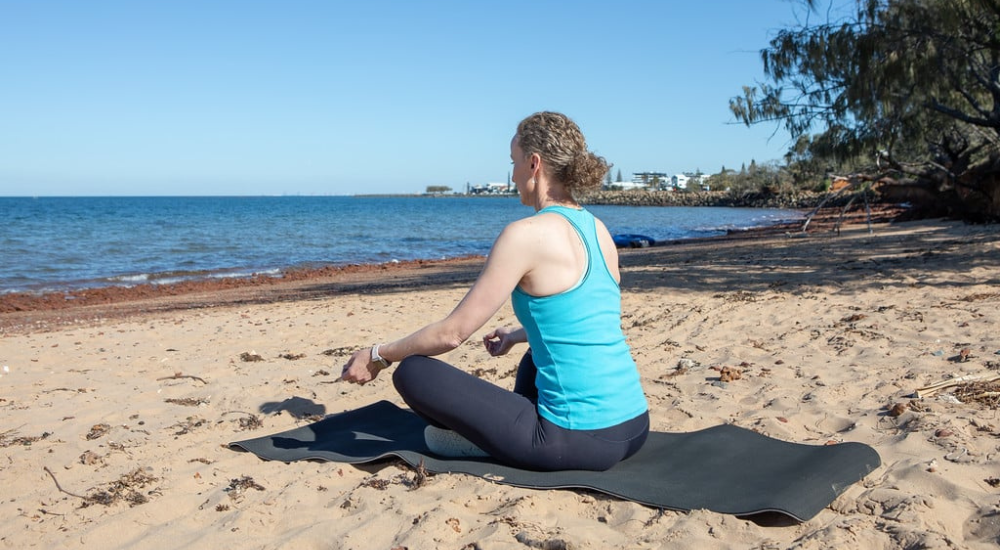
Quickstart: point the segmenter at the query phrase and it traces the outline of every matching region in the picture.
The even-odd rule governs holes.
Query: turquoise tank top
[[[647,410],[647,403],[640,382],[640,377],[621,328],[621,299],[619,286],[609,271],[599,245],[594,217],[591,212],[553,205],[536,213],[557,213],[569,221],[576,230],[586,248],[588,260],[584,274],[576,285],[567,291],[549,296],[531,296],[516,286],[511,298],[514,312],[525,330],[537,369],[538,409],[540,416],[566,429],[591,430],[609,427],[634,418]]]

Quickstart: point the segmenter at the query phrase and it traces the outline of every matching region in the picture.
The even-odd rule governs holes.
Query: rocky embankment
[[[816,207],[827,197],[828,193],[802,192],[777,194],[762,191],[742,193],[724,192],[682,192],[660,191],[605,191],[601,190],[581,198],[581,203],[599,205],[648,206],[674,206],[697,207],[707,206],[730,207],[777,208],[790,209],[807,209]],[[833,207],[846,205],[852,195],[845,194],[829,199],[825,206]],[[859,196],[854,203],[863,205],[863,199]]]

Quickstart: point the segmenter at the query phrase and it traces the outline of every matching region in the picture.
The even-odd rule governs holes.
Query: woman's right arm
[[[464,342],[499,310],[523,276],[531,270],[537,262],[537,238],[532,217],[509,224],[495,242],[482,272],[471,289],[451,313],[443,319],[429,324],[405,337],[379,346],[380,356],[391,362],[397,362],[411,355],[433,356],[453,350]],[[368,349],[357,351],[343,368],[342,379],[349,382],[364,383],[375,377],[378,371],[371,362]],[[509,345],[526,340],[514,330],[508,336],[513,337]]]

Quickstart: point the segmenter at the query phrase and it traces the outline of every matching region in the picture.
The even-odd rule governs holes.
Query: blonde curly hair
[[[572,195],[576,196],[587,191],[599,189],[610,167],[604,158],[588,151],[585,139],[578,125],[564,114],[546,111],[533,114],[519,122],[515,139],[526,156],[537,153],[549,168],[549,176],[563,184]]]

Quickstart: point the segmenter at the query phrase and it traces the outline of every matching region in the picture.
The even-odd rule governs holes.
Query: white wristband
[[[380,344],[374,344],[371,349],[371,361],[376,364],[380,366],[380,370],[388,368],[392,363],[383,358],[379,354],[379,348]]]

